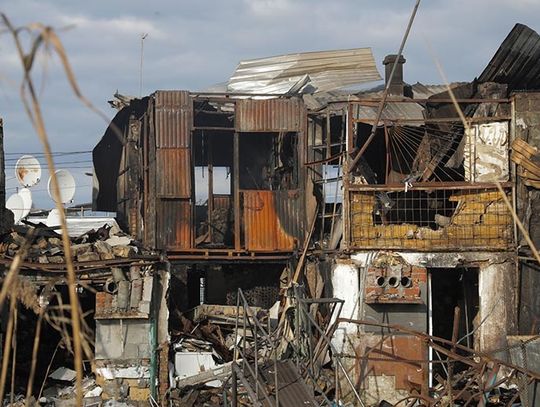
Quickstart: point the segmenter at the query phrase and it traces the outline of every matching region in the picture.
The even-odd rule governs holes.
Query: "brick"
[[[112,305],[113,295],[110,294],[106,292],[97,292],[96,295],[96,313],[101,314],[99,313],[104,313],[111,312],[112,310]]]
[[[129,392],[129,399],[135,401],[148,401],[150,397],[150,389],[146,388],[142,389],[135,387],[130,387]]]

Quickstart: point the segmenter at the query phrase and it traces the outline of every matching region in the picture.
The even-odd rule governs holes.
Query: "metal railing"
[[[252,311],[241,289],[238,289],[235,331],[235,343],[232,368],[232,406],[237,407],[237,379],[239,379],[255,406],[262,406],[261,400],[266,401],[268,406],[279,406],[278,372],[277,365],[278,344],[269,333],[269,328],[265,329],[263,325]],[[273,392],[268,389],[260,366],[269,360],[273,360]],[[248,350],[246,337],[249,329],[253,338],[253,353]],[[239,328],[242,329],[242,338],[239,334]],[[243,320],[240,327],[240,316]],[[239,314],[242,307],[242,315]]]
[[[361,406],[365,405],[358,392],[351,378],[341,360],[341,355],[331,342],[332,335],[337,327],[344,301],[336,298],[320,298],[316,299],[304,298],[302,291],[299,286],[294,286],[294,295],[297,301],[295,342],[294,347],[297,364],[304,369],[306,379],[308,379],[312,382],[313,386],[320,389],[316,379],[320,377],[322,369],[323,359],[328,349],[331,352],[334,366],[335,400],[340,400],[340,371],[355,397],[355,398]],[[312,304],[328,305],[330,307],[327,314],[328,318],[328,323],[325,329],[320,326],[310,313],[309,306]],[[327,405],[331,406],[335,405],[326,395],[323,391],[320,391],[324,398]],[[312,346],[315,332],[318,336],[315,346]],[[307,349],[308,354],[305,356],[303,349]],[[308,347],[304,346],[307,341]]]

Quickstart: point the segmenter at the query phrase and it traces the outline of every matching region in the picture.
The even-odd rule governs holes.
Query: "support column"
[[[505,262],[496,264],[488,264],[480,268],[479,277],[479,315],[475,323],[475,328],[480,324],[477,333],[477,341],[475,341],[480,351],[486,352],[507,347],[507,335],[511,335],[517,333],[516,290],[516,267],[513,261],[509,260]],[[505,353],[494,355],[502,359],[505,359]]]

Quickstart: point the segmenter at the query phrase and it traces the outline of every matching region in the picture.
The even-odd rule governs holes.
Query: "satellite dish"
[[[76,187],[76,183],[74,178],[69,171],[64,169],[59,170],[55,171],[56,176],[60,191],[60,202],[63,204],[70,202],[73,198],[75,193]],[[51,199],[55,200],[54,195],[52,184],[52,177],[49,177],[48,184],[48,192]]]
[[[46,224],[48,227],[59,226],[60,224],[60,214],[58,210],[59,209],[53,208],[49,213],[46,220]]]
[[[12,211],[14,215],[14,222],[17,223],[22,219],[24,211],[23,206],[24,206],[23,199],[20,195],[16,194],[12,194],[8,199],[6,202],[6,208]]]
[[[16,162],[15,169],[15,173],[16,177],[21,185],[25,187],[31,187],[35,185],[40,181],[41,175],[41,166],[38,160],[34,157],[30,155],[24,155]]]
[[[22,217],[24,218],[29,214],[32,207],[32,194],[29,188],[22,188],[18,193],[18,195],[22,198],[23,202],[23,213]]]

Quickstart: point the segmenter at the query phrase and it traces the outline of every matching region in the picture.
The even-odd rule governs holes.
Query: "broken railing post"
[[[232,366],[232,374],[231,378],[232,382],[231,387],[231,393],[232,393],[231,397],[231,401],[232,407],[237,407],[237,381],[236,366],[237,366],[235,361],[233,361]]]

